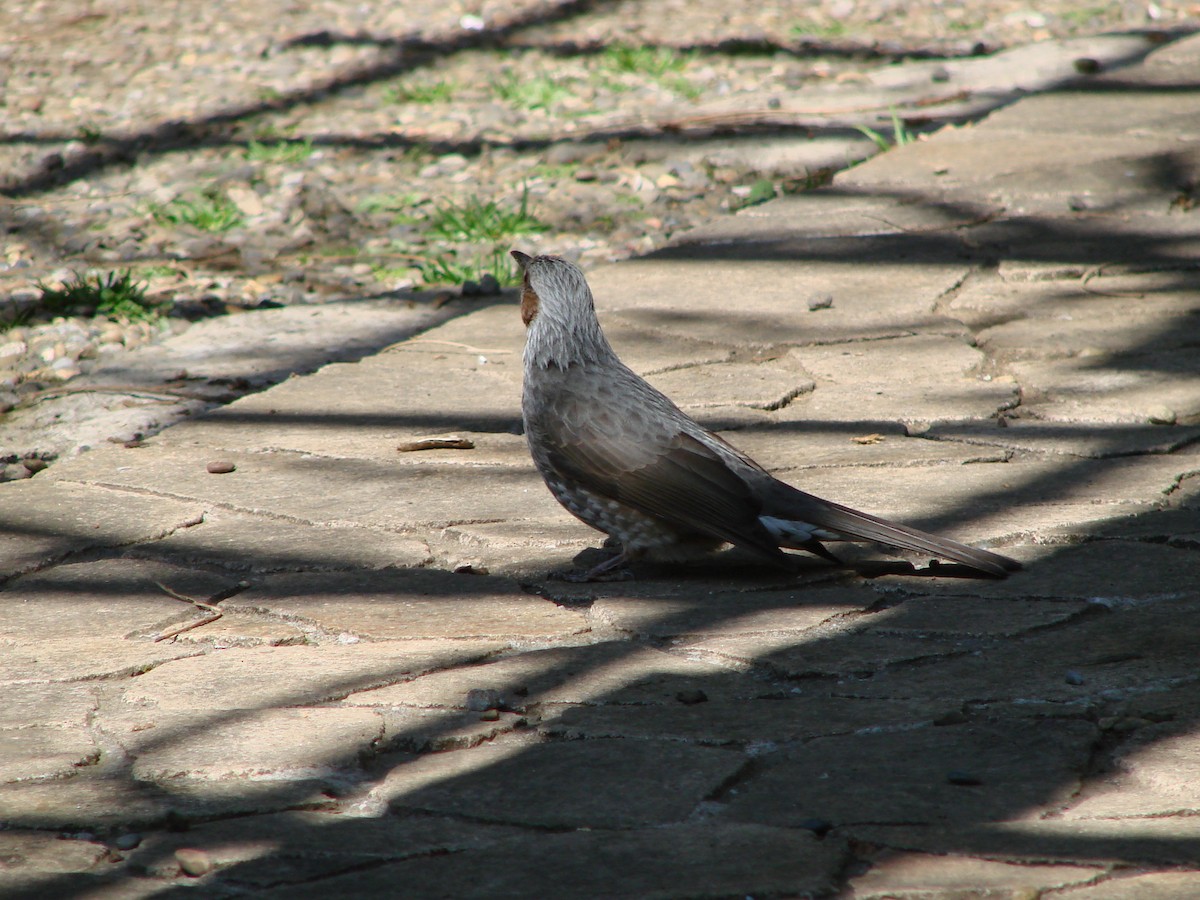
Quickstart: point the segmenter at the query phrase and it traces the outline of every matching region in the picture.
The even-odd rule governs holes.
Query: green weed
[[[668,47],[657,47],[626,45],[614,45],[605,49],[602,59],[606,68],[619,73],[645,75],[657,79],[683,70],[690,58],[690,54],[682,54]]]
[[[179,197],[166,204],[153,206],[150,211],[154,219],[160,223],[173,226],[188,225],[203,231],[214,233],[227,231],[242,224],[243,216],[234,203],[222,192],[211,188],[192,198]]]
[[[487,274],[492,275],[501,286],[513,286],[519,283],[520,279],[505,247],[496,246],[466,261],[460,260],[456,251],[451,250],[418,265],[422,280],[426,285],[460,285],[468,281],[478,282]]]
[[[457,88],[454,83],[444,80],[431,81],[405,80],[384,88],[383,96],[386,101],[392,103],[412,103],[426,105],[449,102],[453,97]]]
[[[60,288],[52,288],[39,282],[36,287],[43,293],[38,302],[40,307],[51,316],[99,314],[113,319],[150,320],[160,316],[159,305],[146,299],[144,284],[134,280],[132,272],[128,270],[121,273],[111,272],[104,276],[81,276],[77,274]]]
[[[447,202],[438,205],[428,219],[428,233],[435,237],[451,240],[466,241],[497,241],[516,236],[544,232],[550,227],[528,212],[528,190],[522,192],[520,203],[515,209],[504,207],[494,201],[483,201],[473,195],[461,203]]]
[[[871,140],[884,152],[895,146],[902,146],[915,141],[915,134],[907,128],[897,112],[891,109],[892,138],[890,139],[874,129],[862,125],[854,126],[858,131]]]
[[[305,160],[314,153],[314,146],[311,138],[306,138],[301,141],[291,141],[281,140],[270,142],[261,142],[252,138],[248,143],[245,153],[246,159],[250,161],[276,163],[293,163]]]
[[[523,109],[548,109],[570,95],[570,88],[558,81],[546,75],[536,75],[530,78],[524,78],[514,72],[509,71],[502,75],[494,84],[494,90],[497,97],[504,102]]]

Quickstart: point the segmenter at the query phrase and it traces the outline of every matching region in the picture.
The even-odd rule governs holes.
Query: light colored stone
[[[759,259],[745,260],[735,244],[686,247],[592,272],[589,277],[604,324],[606,318],[648,331],[752,348],[791,345],[814,345],[910,335],[918,331],[949,334],[962,333],[962,325],[933,313],[934,301],[964,276],[965,268],[954,264],[912,266],[887,274],[887,260],[879,259],[871,269],[847,263],[812,263],[799,267],[789,260],[815,248],[785,244]],[[834,297],[833,308],[810,312],[805,300],[817,290]],[[879,283],[903,283],[904,291],[880,292]]]
[[[339,645],[234,648],[210,653],[158,667],[134,680],[120,695],[128,710],[110,709],[100,715],[127,715],[136,711],[185,713],[192,709],[241,711],[315,706],[342,699],[352,693],[406,680],[430,671],[471,663],[487,657],[504,646],[493,641],[413,641],[361,642]]]
[[[449,638],[457,641],[562,639],[587,630],[586,619],[577,611],[565,609],[539,597],[525,593],[511,582],[493,577],[430,571],[396,571],[391,573],[271,575],[227,603],[232,607],[260,609],[307,623],[333,634],[345,632],[373,640],[432,638]]]
[[[455,524],[542,515],[559,508],[530,464],[524,463],[518,468],[493,466],[475,467],[429,463],[400,464],[392,460],[329,458],[291,451],[225,451],[222,456],[235,464],[236,472],[218,477],[205,472],[209,451],[193,449],[155,454],[136,467],[118,465],[117,450],[104,449],[60,464],[51,473],[58,479],[166,493],[172,496],[227,507],[236,512],[283,517],[311,524],[391,530],[446,527]],[[464,483],[475,487],[466,498],[458,493]],[[336,505],[327,498],[337,496]]]
[[[592,615],[618,629],[658,638],[670,636],[704,636],[768,635],[775,639],[803,641],[802,634],[833,618],[861,611],[879,601],[878,595],[866,588],[816,588],[799,586],[792,590],[770,590],[739,593],[727,592],[706,592],[697,596],[651,597],[629,596],[619,590],[612,595],[596,599],[592,607]]]
[[[1135,738],[1120,747],[1112,771],[1099,776],[1085,786],[1082,794],[1062,813],[1068,820],[1143,816],[1193,815],[1200,810],[1200,787],[1196,783],[1194,773],[1200,761],[1200,737],[1164,725],[1143,729]]]
[[[607,642],[598,644],[537,650],[431,673],[388,686],[348,694],[343,703],[368,707],[393,706],[447,709],[466,709],[473,691],[495,692],[507,706],[520,708],[541,703],[645,703],[679,681],[714,679],[724,674],[724,669],[706,662],[625,642]]]
[[[1178,900],[1196,895],[1200,890],[1200,873],[1193,871],[1178,872],[1120,873],[1108,879],[1093,885],[1078,888],[1064,895],[1064,900]]]
[[[38,725],[28,727],[0,729],[0,782],[9,782],[66,777],[74,773],[75,769],[93,763],[101,754],[92,736],[84,728],[74,729]]]
[[[45,832],[6,830],[0,832],[0,859],[4,859],[4,865],[0,867],[0,891],[14,890],[13,896],[19,896],[15,891],[34,889],[39,879],[51,880],[48,876],[64,873],[86,871],[101,861],[106,853],[106,848],[98,842],[82,840],[63,840],[59,835]]]
[[[1072,887],[1090,884],[1105,873],[1103,866],[1037,865],[1023,864],[1019,865],[983,859],[959,858],[896,852],[874,861],[868,873],[850,879],[849,886],[856,900],[882,900],[903,896],[949,895],[960,892],[968,896],[1005,893],[1008,897],[1035,896],[1037,892],[1050,889],[1070,891]],[[1076,896],[1073,891],[1065,896]]]
[[[169,782],[184,779],[201,781],[237,779],[283,781],[318,780],[358,769],[361,757],[369,752],[383,732],[383,723],[378,714],[367,710],[322,708],[243,710],[232,716],[228,710],[195,709],[184,713],[167,713],[146,717],[135,732],[115,735],[133,760],[130,772],[136,781]]]
[[[723,363],[705,364],[674,369],[652,376],[648,379],[654,386],[668,395],[678,405],[687,410],[727,406],[744,406],[757,409],[774,410],[785,406],[799,396],[813,389],[813,383],[796,359],[793,351],[778,359],[755,363]]]
[[[111,547],[139,541],[153,540],[198,523],[203,509],[201,505],[167,498],[125,494],[119,496],[108,490],[80,485],[58,483],[43,477],[0,485],[0,575],[13,575],[64,558],[70,553],[94,547]]]
[[[924,423],[964,417],[985,418],[1017,404],[1017,384],[1009,379],[985,378],[982,371],[985,358],[979,350],[956,338],[922,334],[918,336],[825,347],[808,347],[799,352],[800,359],[816,381],[815,389],[789,405],[778,418],[783,422],[833,422],[843,429],[848,419],[859,432],[871,432],[873,422]]]
[[[429,549],[423,542],[391,532],[358,527],[336,527],[308,524],[215,509],[206,513],[202,523],[136,549],[133,554],[177,561],[215,563],[228,570],[254,573],[282,571],[358,568],[378,569],[421,565],[430,561]]]

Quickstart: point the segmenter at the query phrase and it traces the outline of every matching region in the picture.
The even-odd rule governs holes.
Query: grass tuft
[[[110,272],[106,275],[82,276],[77,274],[60,288],[53,288],[39,282],[36,287],[43,293],[38,302],[39,307],[51,316],[84,315],[101,315],[114,319],[124,319],[132,321],[156,319],[160,314],[159,305],[146,299],[144,283],[135,281],[131,270],[120,272]]]
[[[179,197],[166,204],[152,206],[150,212],[156,221],[170,226],[188,225],[205,232],[218,233],[230,230],[242,224],[244,219],[239,209],[224,193],[214,189],[209,189],[192,198]]]

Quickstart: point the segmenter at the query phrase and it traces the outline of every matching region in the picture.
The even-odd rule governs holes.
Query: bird
[[[985,577],[1002,578],[1022,567],[1016,560],[884,519],[808,494],[778,479],[723,438],[702,426],[620,360],[601,329],[588,281],[579,267],[561,257],[510,251],[522,273],[520,313],[527,330],[523,361],[522,416],[532,461],[556,500],[582,522],[608,535],[621,552],[570,580],[597,581],[630,576],[625,565],[643,558],[665,562],[689,560],[731,543],[780,568],[794,569],[796,556],[783,550],[803,550],[837,564],[843,564],[824,544],[841,541],[869,541],[957,562]]]

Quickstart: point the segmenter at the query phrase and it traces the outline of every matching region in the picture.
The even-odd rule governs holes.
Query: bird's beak
[[[516,260],[523,270],[527,269],[528,265],[532,260],[532,257],[520,251],[513,249],[509,254]]]

